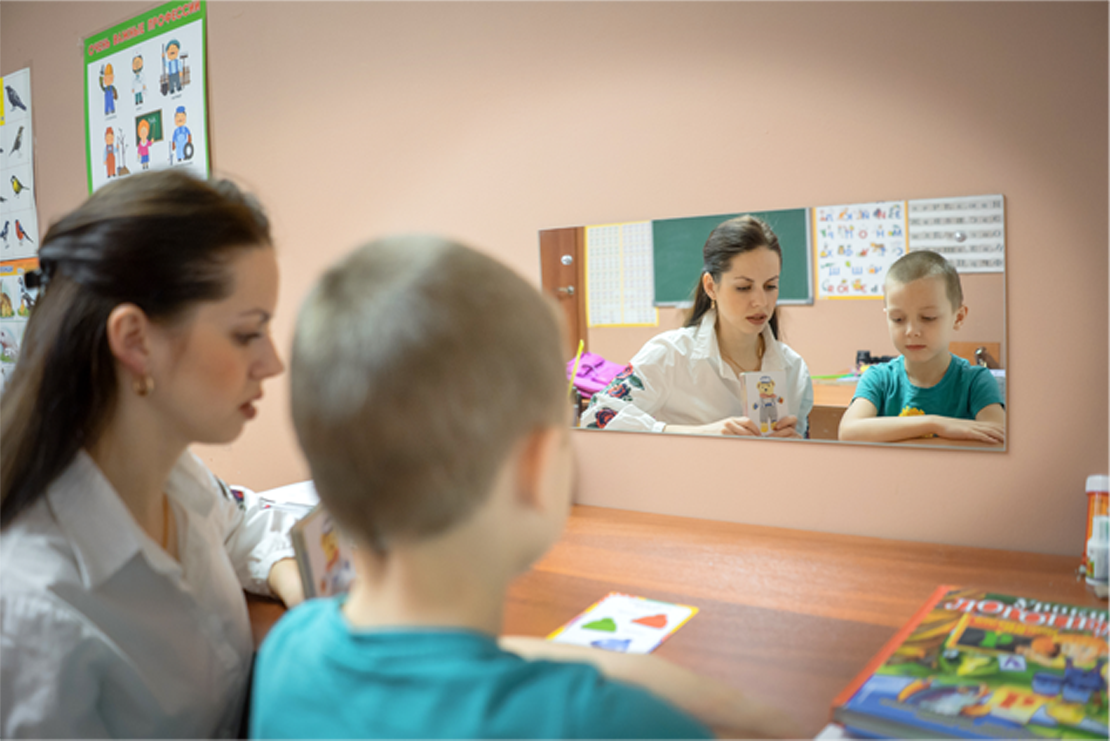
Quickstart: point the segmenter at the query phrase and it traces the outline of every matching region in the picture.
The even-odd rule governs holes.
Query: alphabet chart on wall
[[[882,201],[876,202],[818,207],[813,209],[814,254],[817,279],[817,299],[853,299],[882,298],[883,282],[889,265],[906,252],[907,212],[905,201]]]
[[[995,195],[909,200],[909,250],[930,250],[941,254],[961,273],[1003,272],[1005,257],[1004,196]]]
[[[117,178],[150,169],[182,167],[205,179],[209,173],[209,164],[205,54],[206,0],[186,0],[165,4],[85,39],[84,93],[88,183],[91,192]]]
[[[588,327],[615,326],[658,326],[658,312],[654,305],[654,259],[651,221],[586,226],[586,303]]]

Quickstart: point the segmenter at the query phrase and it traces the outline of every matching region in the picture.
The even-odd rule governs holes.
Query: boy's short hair
[[[892,281],[905,285],[913,281],[929,277],[943,277],[947,296],[954,310],[958,310],[963,304],[963,294],[958,272],[941,254],[927,250],[916,250],[908,253],[893,263],[887,273],[884,288]]]
[[[441,533],[466,518],[487,496],[510,449],[528,433],[540,427],[569,423],[565,395],[567,382],[560,317],[556,307],[518,274],[491,258],[469,248],[434,237],[409,236],[384,239],[365,245],[331,268],[308,295],[298,317],[290,368],[293,422],[322,502],[350,536],[384,552],[397,539],[417,539]]]

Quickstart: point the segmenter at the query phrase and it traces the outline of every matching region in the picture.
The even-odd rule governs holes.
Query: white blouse
[[[186,452],[173,469],[166,490],[176,518],[180,563],[174,560],[142,530],[91,457],[82,450],[48,490],[0,535],[0,735],[7,737],[234,737],[239,730],[253,653],[252,635],[243,589],[268,595],[267,577],[274,562],[293,555],[288,535],[294,517],[274,509],[262,509],[252,491],[239,503],[195,456]]]
[[[615,383],[593,396],[588,407],[583,413],[580,425],[602,427],[607,430],[648,431],[661,432],[667,424],[703,425],[731,417],[748,416],[742,403],[741,380],[731,366],[721,358],[715,329],[716,311],[709,310],[698,325],[664,332],[648,341],[631,360],[633,379]],[[813,406],[813,389],[807,366],[801,356],[776,338],[768,325],[762,331],[765,347],[761,370],[785,370],[787,378],[787,399],[789,412],[798,418],[797,431],[804,436],[808,426],[808,416]]]

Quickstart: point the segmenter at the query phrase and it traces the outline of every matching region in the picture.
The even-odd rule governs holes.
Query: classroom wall
[[[998,453],[575,432],[582,472],[580,502],[759,524],[1078,555],[1084,534],[1086,474],[1108,471],[1107,394],[1107,6],[1103,3],[372,3],[218,2],[209,5],[209,108],[214,168],[252,186],[272,211],[282,268],[282,302],[273,327],[280,347],[288,348],[296,306],[326,264],[371,236],[411,229],[441,232],[480,246],[538,283],[537,229],[609,220],[785,208],[799,205],[987,193],[1007,195],[1007,344],[1011,408],[1009,450]],[[81,39],[155,4],[4,1],[0,6],[0,70],[33,69],[38,209],[46,225],[86,197]],[[308,473],[290,426],[286,380],[270,382],[258,418],[235,445],[199,451],[223,477],[260,489],[304,479]]]
[[[783,305],[778,307],[780,338],[805,359],[812,375],[828,375],[847,372],[854,363],[857,350],[867,350],[876,356],[898,354],[890,341],[881,300],[817,300],[811,305]],[[978,342],[998,342],[1001,346],[1000,361],[1005,368],[1005,277],[1002,273],[961,275],[965,303],[969,308],[967,319],[956,337],[956,341]],[[627,363],[646,341],[658,333],[684,326],[688,309],[660,308],[658,327],[593,327],[588,330],[588,349],[614,362]]]

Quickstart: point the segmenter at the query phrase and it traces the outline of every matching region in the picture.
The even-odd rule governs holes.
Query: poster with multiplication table
[[[817,298],[822,299],[881,299],[886,272],[890,265],[907,251],[906,201],[881,201],[877,202],[826,206],[813,209],[814,252],[817,278]]]
[[[658,601],[636,596],[612,592],[547,637],[552,641],[627,653],[650,653],[694,616],[699,608],[690,606]]]

